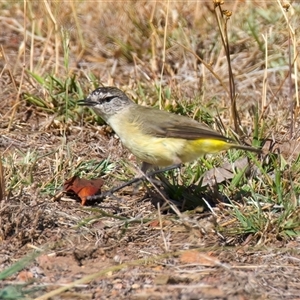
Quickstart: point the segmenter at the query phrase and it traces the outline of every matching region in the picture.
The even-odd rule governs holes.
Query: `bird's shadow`
[[[245,197],[249,196],[249,191],[242,188],[234,192],[234,194],[227,195],[220,190],[224,190],[224,188],[220,189],[221,184],[223,187],[231,185],[229,180],[228,180],[221,183],[217,182],[214,184],[204,186],[202,183],[202,179],[195,184],[184,185],[179,183],[174,180],[167,180],[164,176],[163,179],[147,186],[147,194],[144,198],[150,199],[151,203],[156,207],[160,207],[162,210],[167,212],[173,209],[169,204],[171,203],[177,207],[181,212],[195,210],[198,212],[206,211],[220,204],[229,204],[233,202],[242,202]]]

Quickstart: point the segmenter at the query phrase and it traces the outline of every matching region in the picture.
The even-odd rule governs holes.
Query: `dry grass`
[[[299,294],[299,241],[300,221],[299,217],[300,173],[299,147],[298,48],[299,3],[295,3],[287,10],[277,1],[225,1],[221,8],[233,12],[229,19],[210,1],[121,1],[117,2],[93,1],[46,1],[0,2],[0,22],[3,33],[1,38],[0,83],[2,98],[0,105],[0,202],[0,271],[12,265],[33,249],[43,250],[41,256],[27,260],[26,274],[19,272],[24,262],[2,277],[0,297],[49,299],[47,293],[62,285],[54,294],[70,289],[71,299],[144,298],[166,299],[219,298],[242,299],[280,298],[293,299]],[[242,141],[263,147],[263,155],[256,156],[235,152],[204,158],[183,168],[180,172],[167,174],[168,181],[159,191],[141,186],[135,194],[131,186],[117,193],[117,199],[110,198],[85,209],[68,197],[57,197],[65,180],[75,175],[90,178],[103,177],[106,190],[135,176],[138,164],[99,117],[78,107],[76,102],[99,85],[114,85],[124,90],[137,102],[184,114],[214,126],[232,137],[237,133]],[[33,276],[38,290],[16,286],[26,276]],[[165,196],[178,205],[178,209],[164,206]],[[193,248],[204,254],[199,256],[189,252]],[[156,209],[158,205],[163,206],[161,212]],[[66,287],[65,282],[74,282]]]

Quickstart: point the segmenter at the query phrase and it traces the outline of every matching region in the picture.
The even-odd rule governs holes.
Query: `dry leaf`
[[[168,220],[162,220],[162,222],[159,221],[161,220],[156,219],[152,221],[149,224],[149,226],[155,228],[159,228],[168,226],[172,224],[172,222]]]
[[[225,296],[224,290],[223,292],[220,288],[214,287],[203,287],[201,290],[201,291],[207,299],[211,299],[220,298],[226,299],[226,294]],[[241,298],[237,298],[235,299],[239,299]]]
[[[279,143],[276,145],[280,152],[284,157],[286,159],[295,159],[299,156],[300,152],[300,142],[297,140],[289,140],[291,141],[287,141],[280,143]]]
[[[183,252],[180,257],[180,261],[183,263],[190,264],[200,264],[206,266],[214,266],[220,264],[220,261],[214,256],[210,253],[202,253],[196,250],[189,250],[184,252]]]
[[[104,182],[102,178],[88,180],[88,179],[81,178],[76,176],[75,176],[65,181],[64,186],[64,190],[75,194],[81,199],[81,205],[85,205],[88,198],[88,197],[101,194],[101,186],[102,188]]]
[[[153,283],[156,285],[166,285],[170,279],[170,276],[167,274],[162,274],[158,275],[154,280]]]
[[[219,167],[214,168],[209,170],[203,174],[203,178],[202,185],[203,187],[208,185],[211,186],[233,178],[234,174],[233,170],[239,171],[248,167],[249,163],[247,157],[243,157],[245,158],[239,159],[233,163],[225,163]]]
[[[18,275],[17,277],[19,281],[23,282],[30,281],[32,279],[33,279],[34,276],[32,272],[28,271],[21,271]]]

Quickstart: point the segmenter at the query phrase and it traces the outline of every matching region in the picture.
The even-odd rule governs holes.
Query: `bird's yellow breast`
[[[128,122],[128,118],[126,118],[124,113],[124,118],[120,115],[112,116],[108,121],[108,122],[120,138],[125,147],[129,149],[133,154],[141,160],[150,164],[158,166],[166,166],[193,161],[194,160],[203,155],[209,153],[214,153],[231,148],[227,142],[214,139],[206,139],[188,140],[180,138],[157,137],[150,134],[145,133],[146,131],[141,129],[141,126],[146,126],[137,122]]]

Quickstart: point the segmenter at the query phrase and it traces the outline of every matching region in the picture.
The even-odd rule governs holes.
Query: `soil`
[[[24,189],[11,191],[7,198],[0,202],[0,226],[1,230],[0,257],[0,269],[4,270],[26,256],[38,251],[40,255],[31,261],[20,271],[15,273],[1,282],[1,287],[18,286],[24,296],[26,291],[30,291],[30,296],[39,299],[49,299],[47,293],[72,283],[75,285],[50,299],[241,299],[297,299],[300,292],[299,274],[300,270],[299,239],[280,241],[275,237],[270,236],[262,245],[257,245],[258,237],[250,235],[238,236],[223,235],[218,231],[217,222],[209,211],[189,213],[183,211],[179,215],[170,209],[160,214],[157,208],[158,197],[153,190],[147,191],[142,185],[138,190],[128,187],[103,201],[82,207],[79,200],[57,191],[58,197],[51,197],[41,194],[35,183]],[[78,142],[78,134],[70,135],[70,140],[77,139],[76,143],[71,144],[79,157],[87,152],[85,141]],[[33,173],[34,182],[50,180],[42,162]],[[36,141],[32,140],[40,154],[44,152],[40,137],[36,134]],[[4,151],[26,151],[26,147],[5,147]],[[52,138],[52,147],[60,147],[61,143],[60,137]],[[21,132],[15,134],[14,140],[21,144],[23,136]],[[81,135],[87,139],[89,128]],[[90,274],[97,274],[91,280]],[[121,146],[116,139],[117,148]],[[90,147],[88,152],[93,156]],[[214,209],[225,209],[221,206]],[[120,183],[114,180],[115,185]]]
[[[0,203],[0,272],[28,257],[25,266],[0,282],[3,299],[87,299],[230,299],[242,300],[251,299],[300,299],[300,239],[280,240],[274,236],[269,236],[260,243],[259,235],[234,235],[224,234],[218,230],[219,220],[208,210],[195,211],[191,214],[187,211],[161,210],[157,207],[161,200],[153,188],[147,189],[141,184],[138,188],[128,187],[101,201],[82,206],[79,200],[62,192],[62,180],[51,196],[42,192],[40,186],[55,181],[56,174],[66,173],[68,153],[74,154],[69,163],[72,170],[74,164],[92,159],[99,161],[109,155],[112,161],[117,162],[120,157],[135,161],[112,133],[102,133],[102,126],[69,126],[65,142],[59,128],[55,129],[50,117],[21,101],[9,130],[9,118],[16,103],[16,89],[3,59],[0,66],[4,71],[0,78],[2,98],[0,109],[3,120],[1,124],[0,147],[3,158],[14,157],[10,168],[5,165],[4,172],[10,181],[6,183],[6,196]],[[22,37],[6,25],[6,39],[1,42],[11,60],[18,50]],[[20,162],[29,150],[35,150],[38,156],[32,168],[20,167]],[[111,174],[104,176],[103,191],[122,182]],[[13,182],[14,174],[19,174],[18,179],[24,182]],[[27,182],[28,172],[32,172],[32,182]],[[220,211],[225,210],[224,206],[220,205],[214,208]],[[48,154],[54,149],[58,156]],[[18,85],[20,73],[15,76]],[[229,215],[221,221],[231,220]],[[65,169],[59,169],[60,163]],[[119,173],[122,166],[117,166]]]

